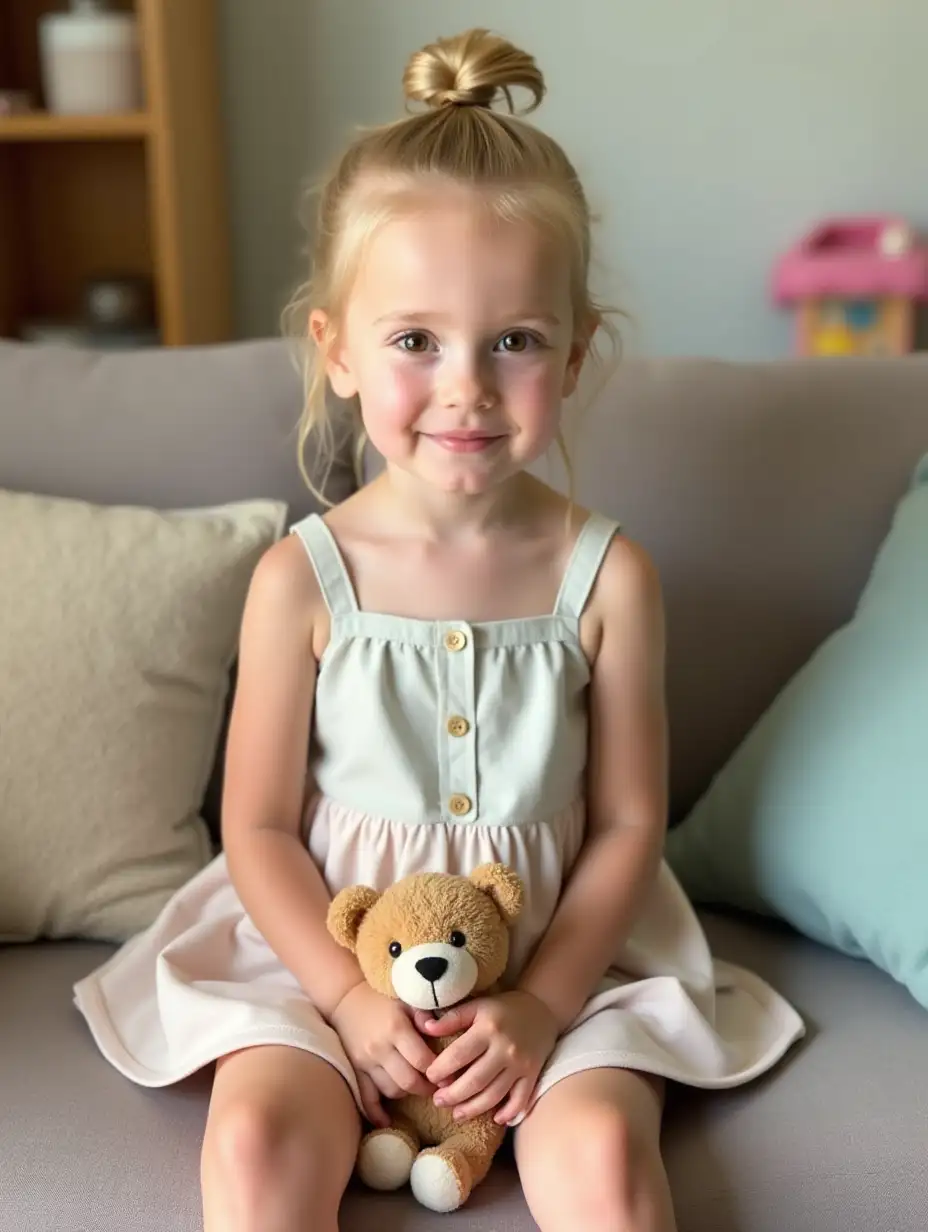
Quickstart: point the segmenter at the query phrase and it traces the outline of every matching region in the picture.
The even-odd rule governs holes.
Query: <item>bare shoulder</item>
[[[297,535],[285,535],[264,553],[251,576],[251,593],[269,604],[305,604],[316,596],[322,598],[314,571],[301,541]]]
[[[662,606],[662,587],[659,573],[655,563],[644,547],[618,532],[612,539],[604,557],[593,593],[594,603],[604,611],[633,613],[641,610],[655,612]]]
[[[320,621],[327,616],[325,604],[314,569],[298,536],[289,533],[267,550],[258,562],[251,580],[243,625],[243,640],[266,631],[275,635],[282,629],[291,630],[297,641],[312,640]]]
[[[614,655],[662,655],[665,635],[662,587],[658,569],[647,551],[635,541],[617,533],[611,541],[601,564],[581,629],[583,645],[589,659],[594,662],[605,649],[610,660]]]

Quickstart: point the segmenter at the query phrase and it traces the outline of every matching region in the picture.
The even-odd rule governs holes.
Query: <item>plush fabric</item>
[[[466,876],[426,872],[410,875],[388,886],[380,895],[366,885],[347,886],[334,896],[326,920],[333,939],[356,955],[366,982],[379,993],[420,1011],[443,1011],[496,988],[506,969],[510,950],[509,927],[523,910],[524,884],[516,872],[499,862],[481,865]],[[489,1111],[462,1123],[455,1120],[453,1109],[436,1107],[430,1096],[413,1093],[386,1103],[390,1127],[375,1128],[361,1139],[356,1172],[372,1190],[394,1192],[409,1184],[417,1200],[428,1209],[446,1214],[461,1207],[485,1178],[507,1132]],[[436,1055],[452,1045],[464,1032],[429,1041]]]
[[[208,510],[171,513],[0,491],[0,941],[77,937],[123,940],[152,921],[173,892],[208,862],[212,848],[199,810],[212,765],[247,587],[257,559],[282,533],[287,507],[280,501],[250,501]]]
[[[924,891],[928,854],[928,454],[899,505],[852,619],[828,638],[770,706],[682,824],[668,836],[666,857],[695,901],[731,905],[781,917],[808,936],[851,955],[868,959],[906,986],[928,1008],[928,899]]]

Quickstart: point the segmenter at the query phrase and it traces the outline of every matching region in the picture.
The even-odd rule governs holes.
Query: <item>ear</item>
[[[314,310],[310,315],[309,332],[322,357],[327,377],[333,390],[338,397],[346,400],[355,396],[358,391],[357,383],[348,365],[344,346],[339,340],[333,321],[327,313],[321,310]]]
[[[369,887],[360,885],[347,888],[339,892],[331,902],[327,916],[327,926],[330,933],[341,946],[355,953],[358,933],[365,916],[380,898],[379,894]]]
[[[521,912],[524,901],[524,892],[522,880],[512,869],[502,863],[492,863],[479,866],[471,875],[469,880],[492,900],[503,920],[507,925],[513,922]]]
[[[562,396],[566,398],[572,395],[576,390],[583,365],[588,355],[593,338],[601,322],[601,315],[597,312],[592,312],[585,321],[578,322],[576,333],[569,352],[562,390]]]

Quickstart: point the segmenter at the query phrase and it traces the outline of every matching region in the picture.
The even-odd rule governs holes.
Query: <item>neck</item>
[[[389,466],[374,483],[404,521],[415,522],[430,539],[445,540],[486,532],[496,527],[510,525],[524,518],[526,509],[536,503],[539,485],[528,473],[520,472],[490,491],[473,495],[444,492],[420,481],[409,473]]]

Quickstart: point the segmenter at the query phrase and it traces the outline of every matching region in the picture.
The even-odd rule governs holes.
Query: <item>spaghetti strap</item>
[[[331,532],[321,516],[316,513],[294,524],[290,529],[301,539],[314,570],[325,602],[331,616],[336,617],[346,616],[358,611],[356,595],[341,553]]]
[[[597,513],[592,513],[581,528],[564,575],[554,608],[554,615],[568,618],[579,619],[585,607],[608,547],[614,536],[620,529],[618,524]]]

